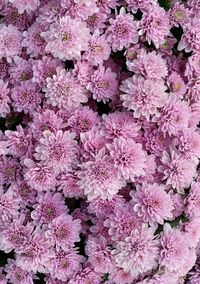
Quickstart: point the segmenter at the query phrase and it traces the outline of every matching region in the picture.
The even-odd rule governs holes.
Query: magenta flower
[[[59,175],[58,180],[58,190],[62,192],[66,198],[77,198],[77,199],[81,197],[81,198],[85,196],[84,195],[83,191],[78,184],[79,179],[78,179],[76,171],[72,172],[66,173]]]
[[[110,25],[106,31],[107,39],[110,44],[111,44],[113,51],[122,50],[124,47],[127,48],[132,44],[136,44],[138,42],[138,38],[137,25],[135,21],[134,23],[134,16],[130,14],[126,14],[125,8],[121,8],[119,14],[120,15],[117,15],[115,19],[110,18]]]
[[[170,196],[165,190],[165,186],[154,183],[155,184],[142,185],[142,187],[137,186],[137,191],[135,192],[132,191],[132,195],[134,204],[134,209],[139,218],[141,218],[145,222],[149,222],[150,225],[156,225],[156,223],[163,224],[164,220],[168,220],[172,218],[173,216],[172,212],[174,208],[173,202]]]
[[[69,247],[73,247],[75,242],[79,242],[80,240],[79,233],[80,235],[81,227],[81,220],[77,219],[73,220],[72,216],[63,214],[58,217],[52,220],[52,223],[49,224],[47,229],[45,233],[46,238],[54,245],[56,245],[56,247],[59,247],[65,251],[68,250]]]
[[[150,227],[149,228],[145,225],[143,225],[142,229],[138,230],[133,230],[130,235],[123,240],[115,243],[115,249],[111,251],[114,256],[117,266],[121,268],[126,272],[130,272],[132,276],[137,277],[139,275],[157,267],[157,261],[159,257],[159,240],[155,239],[154,234],[156,228]]]
[[[80,58],[81,52],[86,50],[88,46],[88,42],[90,38],[89,30],[86,26],[86,23],[78,19],[73,20],[70,16],[65,16],[60,18],[57,22],[51,23],[50,30],[42,33],[41,34],[45,39],[47,43],[45,51],[52,53],[54,57],[65,61],[66,60],[76,59]]]
[[[125,139],[121,137],[117,139],[114,139],[114,140],[113,144],[107,144],[107,147],[109,151],[112,158],[113,158],[114,166],[118,171],[118,172],[124,179],[134,181],[135,177],[138,176],[144,175],[144,170],[146,166],[146,160],[145,153],[142,149],[142,145],[138,143],[131,139]]]
[[[64,131],[60,130],[55,133],[50,132],[48,129],[43,132],[43,137],[38,141],[40,141],[38,145],[35,150],[36,150],[35,157],[36,159],[41,161],[41,163],[49,167],[53,167],[55,174],[62,172],[67,172],[71,170],[73,166],[77,164],[77,156],[78,152],[77,141],[74,140],[75,134],[69,131]]]

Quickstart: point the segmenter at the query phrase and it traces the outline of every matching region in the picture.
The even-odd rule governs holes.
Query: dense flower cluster
[[[200,106],[200,0],[181,1],[137,0],[0,0],[0,267],[0,284],[31,284],[35,283],[64,284],[200,284],[200,279]]]

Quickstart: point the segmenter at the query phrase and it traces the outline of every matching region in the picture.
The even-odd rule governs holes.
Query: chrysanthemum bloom
[[[179,25],[184,26],[189,20],[190,14],[191,14],[189,9],[185,8],[185,6],[184,5],[179,3],[180,2],[176,2],[174,6],[169,10],[170,20],[171,24],[175,26],[175,27],[179,27]]]
[[[77,156],[78,152],[77,141],[74,140],[75,134],[69,131],[64,131],[60,130],[55,133],[53,133],[48,130],[43,132],[43,136],[40,140],[38,146],[34,149],[36,150],[35,157],[36,159],[41,161],[41,163],[49,167],[53,167],[55,173],[63,172],[67,172],[71,170],[73,166],[74,166],[78,163]]]
[[[200,183],[198,182],[196,183],[192,183],[191,188],[189,194],[185,200],[185,211],[188,217],[189,216],[190,218],[195,217],[200,217]]]
[[[45,237],[53,244],[51,245],[56,245],[56,247],[60,247],[61,249],[66,250],[70,247],[73,247],[75,242],[79,242],[80,240],[79,233],[80,235],[81,227],[81,220],[77,219],[74,220],[72,216],[67,214],[63,214],[58,217],[52,220],[52,223],[48,224],[48,227],[45,232]]]
[[[70,280],[69,280],[68,284],[88,284],[86,283],[98,284],[100,283],[102,278],[101,278],[100,274],[97,273],[89,267],[87,267],[83,269],[74,274]]]
[[[67,123],[70,128],[71,131],[77,133],[75,134],[79,135],[82,133],[90,131],[93,127],[99,123],[100,119],[100,118],[96,112],[95,112],[87,106],[86,106],[79,109],[75,110],[74,114],[68,119]]]
[[[115,265],[115,264],[111,251],[110,247],[107,244],[107,240],[103,237],[102,236],[94,237],[91,235],[89,235],[88,238],[85,248],[86,253],[88,257],[88,261],[93,268],[94,268],[95,272],[103,273],[112,272],[112,273],[116,270]]]
[[[44,278],[46,284],[66,284],[66,281],[63,281],[56,278],[52,275],[52,277],[49,273],[47,276],[47,277]]]
[[[4,188],[0,187],[0,225],[5,224],[8,222],[11,222],[13,218],[14,219],[18,217],[19,211],[18,213],[19,208],[20,200],[19,198],[15,198],[12,190],[10,189],[9,189],[4,193],[3,189]]]
[[[187,4],[191,10],[194,15],[194,16],[198,16],[200,11],[200,4],[199,0],[188,0],[187,3]]]
[[[123,178],[127,180],[129,179],[134,182],[134,180],[136,176],[140,176],[145,174],[144,170],[146,166],[146,160],[145,153],[142,149],[142,145],[138,143],[131,139],[125,139],[121,137],[119,138],[114,139],[113,144],[107,144],[106,146],[108,149],[112,158],[113,158],[114,166],[118,171],[119,174],[123,176]]]
[[[40,0],[9,0],[13,5],[13,6],[17,8],[19,13],[22,14],[25,12],[23,11],[27,11],[27,13],[31,13],[36,10],[39,6],[40,4]]]
[[[75,76],[76,77],[77,77],[79,83],[83,86],[84,86],[90,82],[91,77],[93,74],[95,70],[94,66],[90,63],[86,61],[77,61],[74,65],[74,69],[72,71]]]
[[[110,26],[107,28],[106,33],[107,39],[110,44],[111,44],[113,51],[122,50],[124,47],[127,48],[132,44],[136,44],[138,41],[138,36],[136,20],[135,22],[132,14],[126,14],[125,8],[122,7],[120,10],[119,15],[117,15],[115,19],[110,18]]]
[[[32,188],[38,191],[51,191],[55,189],[56,182],[55,175],[53,169],[48,166],[42,165],[40,163],[36,163],[33,161],[29,159],[26,159],[25,158],[24,163],[27,168],[27,170],[25,167],[24,172],[25,172],[24,177],[28,185]]]
[[[98,32],[95,32],[89,42],[88,48],[84,54],[82,58],[87,60],[93,65],[98,65],[103,63],[103,61],[108,59],[110,55],[111,51],[111,49],[110,45],[106,39],[104,35],[102,35],[100,36]]]
[[[31,134],[28,134],[26,133],[27,131],[23,129],[21,125],[20,125],[16,127],[16,131],[7,130],[5,131],[5,135],[7,139],[8,143],[9,154],[22,159],[23,158],[26,156],[29,156],[32,149],[32,138]]]
[[[37,229],[33,232],[32,237],[28,244],[16,255],[16,265],[20,267],[26,271],[35,273],[37,272],[44,273],[44,272],[49,260],[55,257],[55,253],[48,240],[45,239],[42,233],[39,229],[40,228],[35,228]]]
[[[5,230],[1,231],[0,235],[1,241],[0,245],[0,249],[7,253],[11,252],[13,249],[17,253],[24,249],[24,245],[25,247],[29,242],[31,238],[31,234],[34,228],[34,226],[30,223],[28,223],[25,227],[23,224],[25,218],[22,214],[19,219],[14,220]]]
[[[168,93],[165,92],[167,88],[162,81],[157,81],[150,79],[146,79],[142,76],[134,75],[132,77],[122,81],[122,86],[121,84],[120,89],[124,94],[121,95],[121,99],[123,102],[123,106],[130,110],[134,110],[134,117],[138,118],[141,116],[145,116],[149,120],[151,115],[159,115],[159,109],[165,106],[168,98]]]
[[[0,78],[0,103],[1,101],[0,106],[0,117],[6,117],[6,116],[10,111],[10,107],[9,105],[11,102],[9,95],[10,89],[8,87],[8,82],[6,83],[2,80]]]
[[[182,195],[178,193],[174,193],[174,192],[172,189],[169,193],[173,202],[174,207],[172,211],[173,216],[173,220],[174,219],[182,214],[184,210],[184,195]]]
[[[20,57],[17,56],[13,58],[15,64],[11,65],[10,72],[11,82],[14,84],[19,84],[25,82],[23,81],[28,81],[32,79],[33,75],[32,67],[32,63],[33,63],[31,59],[30,60],[26,60]]]
[[[45,130],[48,130],[55,133],[60,129],[63,127],[63,122],[62,118],[58,117],[58,116],[54,111],[49,109],[43,110],[42,109],[38,112],[35,112],[32,114],[33,118],[29,125],[34,138],[39,139],[40,139],[42,135]]]
[[[175,94],[176,95],[178,96],[176,97],[182,98],[183,98],[183,97],[186,92],[186,88],[185,84],[183,80],[179,74],[175,72],[173,72],[168,78],[167,82],[169,86],[171,92]]]
[[[13,184],[12,187],[13,192],[16,197],[20,197],[21,201],[20,202],[21,207],[28,206],[33,206],[31,205],[35,204],[36,200],[37,191],[32,188],[28,185],[26,181],[23,180]]]
[[[24,113],[30,113],[36,109],[39,105],[41,101],[41,94],[38,92],[40,91],[39,87],[35,84],[31,82],[24,82],[23,84],[16,86],[12,89],[11,95],[13,102],[14,109],[18,112],[20,112],[24,111]]]
[[[76,249],[70,248],[69,248],[65,251],[61,250],[57,251],[55,257],[51,259],[48,265],[48,268],[51,274],[52,275],[58,279],[64,281],[66,281],[71,278],[74,274],[76,272],[81,269],[81,264],[84,260],[85,258],[77,253]]]
[[[11,184],[19,180],[21,176],[21,171],[22,169],[20,164],[19,161],[10,157],[3,156],[0,160],[0,185],[6,184],[7,185]]]
[[[99,196],[103,199],[111,199],[118,191],[120,189],[126,185],[126,183],[124,179],[118,176],[117,170],[113,167],[113,163],[111,157],[105,154],[105,149],[102,149],[96,156],[94,161],[83,162],[80,166],[80,170],[78,173],[78,178],[81,180],[77,183],[84,190],[85,196],[86,194],[89,201]]]
[[[146,50],[142,49],[138,54],[136,58],[127,63],[128,69],[133,72],[137,74],[142,75],[146,78],[154,79],[157,80],[161,80],[161,79],[166,77],[168,73],[167,65],[165,60],[163,59],[161,55],[156,53],[155,51],[149,52],[147,54]]]
[[[175,38],[171,37],[167,37],[167,39],[166,37],[164,41],[159,47],[160,51],[167,55],[170,55],[170,57],[173,53],[173,47],[176,42],[177,42]]]
[[[22,34],[15,26],[11,25],[6,26],[3,24],[1,24],[0,27],[0,58],[5,57],[10,62],[11,62],[13,57],[17,55],[20,55],[22,48],[21,44],[22,38]]]
[[[41,34],[45,39],[47,43],[45,50],[52,53],[54,57],[58,58],[65,61],[66,60],[76,59],[80,58],[81,52],[87,50],[88,44],[90,37],[90,30],[86,27],[86,23],[78,19],[72,19],[68,16],[64,16],[50,26],[50,30],[42,33]]]
[[[29,272],[23,269],[16,265],[16,261],[12,259],[7,259],[8,262],[5,267],[6,277],[10,283],[21,284],[34,284],[34,279],[39,279],[32,273],[34,272]]]
[[[101,134],[109,140],[115,140],[113,139],[122,137],[126,139],[127,138],[131,139],[130,138],[134,139],[139,134],[138,132],[140,128],[140,125],[136,123],[131,113],[129,112],[124,111],[122,112],[116,111],[107,115],[103,114],[102,116],[103,120],[100,130]]]
[[[139,8],[142,12],[147,11],[148,11],[151,6],[151,5],[156,3],[156,0],[126,0],[127,4],[128,2],[128,7],[132,12],[133,13],[135,14],[138,10]]]
[[[149,11],[145,11],[140,22],[138,26],[139,30],[139,35],[145,35],[146,39],[150,45],[152,41],[157,48],[159,48],[159,45],[163,43],[165,39],[168,35],[170,31],[170,24],[169,17],[165,10],[158,5],[153,5],[147,10]]]
[[[88,205],[88,212],[91,214],[93,214],[98,217],[96,218],[105,219],[109,217],[109,216],[114,214],[114,212],[115,208],[119,207],[123,207],[124,205],[125,200],[120,196],[119,195],[115,195],[112,199],[108,200],[104,200],[99,197],[90,201]]]
[[[111,11],[111,9],[115,9],[118,4],[118,0],[97,0],[97,5],[99,8],[102,14],[104,13],[108,13],[108,15]]]
[[[129,203],[126,205],[118,206],[114,209],[114,213],[109,216],[104,222],[104,226],[108,228],[108,232],[111,237],[113,241],[123,240],[124,238],[129,236],[132,230],[138,229],[140,225],[139,220],[137,216],[134,211],[133,206],[133,205]]]
[[[37,203],[33,206],[34,210],[31,213],[31,215],[32,219],[36,221],[36,223],[40,223],[40,224],[52,222],[55,218],[59,217],[62,213],[66,213],[68,210],[67,206],[64,203],[64,199],[61,193],[52,193],[48,192],[44,194],[43,193],[39,194],[37,198]]]
[[[182,155],[189,159],[194,157],[195,156],[200,157],[200,134],[197,132],[196,132],[191,129],[184,129],[184,130],[180,132],[178,136],[176,137],[175,144],[178,149],[181,153]]]
[[[80,134],[80,138],[82,145],[81,156],[82,154],[84,158],[88,160],[92,157],[96,156],[99,151],[106,145],[106,140],[105,138],[106,136],[100,133],[101,128],[99,127],[93,127],[90,131],[86,132]]]
[[[177,271],[183,266],[189,255],[189,248],[187,239],[186,239],[179,229],[172,229],[168,223],[167,222],[164,226],[164,230],[161,236],[161,247],[159,263],[163,266],[165,266],[166,269],[170,271]]]
[[[141,230],[133,230],[130,235],[123,240],[115,243],[116,248],[111,252],[114,256],[116,263],[117,267],[123,268],[125,272],[130,272],[132,276],[137,277],[139,275],[157,267],[157,261],[159,257],[159,240],[155,239],[154,234],[156,228],[150,227],[148,229],[147,225],[143,225]]]
[[[167,283],[174,284],[182,284],[182,280],[179,277],[176,272],[170,272],[166,271],[162,273],[159,272],[149,277],[144,279],[144,280],[137,282],[137,284],[161,284],[159,283],[165,284],[169,284]]]
[[[131,272],[125,272],[123,269],[119,268],[118,268],[115,274],[111,276],[112,282],[113,280],[115,284],[120,284],[135,283],[133,282],[134,278],[130,273]]]
[[[163,172],[163,180],[166,180],[166,184],[172,186],[173,188],[178,190],[178,192],[184,192],[184,188],[188,188],[191,183],[196,175],[196,168],[198,161],[194,160],[189,160],[172,150],[169,155],[169,153],[165,151],[164,151],[161,159],[162,165],[158,167],[158,169],[162,174]]]
[[[6,24],[10,24],[14,26],[15,26],[21,30],[24,30],[28,25],[28,23],[31,19],[32,14],[31,16],[29,13],[29,15],[25,12],[22,14],[19,13],[17,8],[12,5],[13,4],[8,4],[5,8],[2,13],[5,18],[4,19]]]
[[[36,22],[28,29],[28,30],[23,32],[23,34],[24,38],[22,42],[22,46],[27,48],[27,53],[31,55],[36,57],[39,55],[44,55],[44,52],[46,44],[44,37],[40,36],[43,31],[44,30],[42,26]]]
[[[50,56],[45,56],[41,58],[43,59],[39,59],[35,61],[34,60],[33,69],[33,77],[32,81],[37,83],[41,86],[39,87],[45,87],[46,85],[46,80],[48,77],[52,77],[55,73],[56,75],[56,69],[58,66],[62,66],[59,60],[55,59]]]
[[[105,24],[108,19],[108,14],[99,12],[94,14],[93,15],[88,17],[86,21],[88,27],[92,33],[96,31],[100,32],[101,33],[103,32],[105,27],[106,27],[106,24]]]
[[[81,103],[85,103],[88,100],[86,91],[84,87],[80,84],[75,76],[69,71],[68,72],[64,69],[60,68],[57,69],[57,74],[52,76],[54,77],[52,78],[47,78],[46,83],[47,81],[47,85],[43,90],[47,93],[45,94],[48,103],[54,106],[58,106],[59,108],[63,108],[67,109],[68,108],[77,107],[81,105]]]
[[[92,76],[90,82],[87,86],[87,87],[93,94],[93,98],[99,102],[102,101],[105,103],[109,101],[111,98],[111,100],[117,95],[118,91],[118,87],[117,74],[110,69],[112,68],[106,68],[103,66],[99,66]]]
[[[166,104],[162,110],[159,117],[154,116],[153,121],[158,123],[159,127],[159,128],[164,134],[168,133],[170,136],[175,135],[173,136],[177,136],[179,131],[183,130],[188,127],[190,116],[191,118],[191,110],[187,102],[185,101],[181,101],[176,95],[172,94],[171,94]]]
[[[195,51],[200,51],[200,20],[198,17],[192,18],[194,17],[191,17],[189,22],[184,25],[183,30],[183,34],[180,41],[178,46],[178,50],[183,50],[184,48],[186,52]]]
[[[200,73],[200,63],[199,65],[200,59],[200,52],[193,52],[193,53],[188,59],[186,64],[185,75],[190,80],[189,82],[189,86],[187,87],[190,87],[190,81],[194,81],[194,80],[198,82],[199,84],[199,80],[195,77],[199,77]]]
[[[173,217],[172,211],[174,208],[173,202],[170,196],[165,190],[165,186],[161,184],[161,185],[155,183],[153,184],[143,184],[140,188],[140,186],[137,187],[137,191],[132,193],[133,200],[134,204],[134,209],[139,218],[142,218],[143,222],[147,222],[151,225],[156,225],[156,223],[163,224],[164,220],[168,220]]]
[[[189,255],[182,267],[178,270],[178,275],[181,277],[185,277],[185,275],[187,275],[189,271],[193,268],[197,260],[197,254],[195,249],[193,248],[192,247],[189,251]]]
[[[182,229],[184,233],[184,235],[187,239],[190,247],[193,248],[195,248],[197,245],[199,241],[200,237],[200,218],[198,217],[194,217],[196,218],[193,218],[186,223],[183,223],[182,225]]]
[[[66,198],[83,198],[84,196],[83,190],[82,190],[78,184],[79,179],[78,179],[76,171],[73,172],[65,173],[64,173],[58,176],[57,180],[58,190],[62,192]]]
[[[89,3],[82,2],[73,3],[76,1],[71,1],[71,3],[69,3],[69,0],[61,0],[61,5],[68,10],[68,12],[67,14],[71,16],[71,17],[76,19],[79,18],[80,18],[85,21],[88,17],[93,15],[94,14],[99,12],[99,10],[95,2],[97,1],[92,1]]]

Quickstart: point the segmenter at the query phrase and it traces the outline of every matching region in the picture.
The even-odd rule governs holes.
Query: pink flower
[[[105,238],[101,236],[98,236],[98,238],[89,235],[88,238],[85,248],[86,253],[88,256],[88,261],[93,268],[94,268],[95,272],[103,273],[112,272],[112,273],[116,270],[115,266],[114,259],[111,253],[111,249],[107,246],[107,242]]]
[[[200,217],[200,186],[199,182],[193,183],[192,182],[191,188],[189,194],[185,200],[185,211],[188,217],[189,216],[190,218],[195,217]]]
[[[8,262],[5,267],[5,272],[7,273],[6,277],[9,281],[10,283],[21,284],[34,284],[34,279],[39,279],[32,273],[34,272],[29,272],[25,270],[24,270],[16,264],[16,261],[12,259],[8,259]]]
[[[87,94],[85,88],[81,86],[77,79],[70,71],[68,72],[64,69],[58,67],[56,75],[53,75],[53,78],[47,78],[46,83],[47,81],[47,86],[42,89],[47,93],[45,95],[47,99],[47,103],[51,104],[51,105],[66,109],[68,108],[77,107],[81,105],[81,103],[84,103],[88,101]]]
[[[113,158],[114,166],[118,171],[120,175],[122,175],[124,179],[128,180],[129,179],[134,182],[135,177],[138,176],[144,175],[144,170],[146,166],[146,160],[145,153],[142,149],[142,145],[138,143],[131,139],[125,139],[121,137],[114,139],[114,140],[113,144],[108,144],[106,145],[109,151],[112,158]]]
[[[124,112],[115,111],[115,112],[105,115],[105,114],[102,116],[103,120],[100,131],[102,133],[103,137],[105,137],[109,140],[115,140],[113,139],[118,138],[122,137],[126,139],[128,138],[132,138],[133,139],[138,136],[140,127],[134,119],[131,113],[130,112],[122,111]]]
[[[91,81],[90,82],[87,86],[88,90],[90,90],[93,94],[93,98],[99,102],[102,101],[105,103],[109,101],[110,99],[112,100],[116,95],[118,91],[118,86],[117,75],[114,71],[113,73],[110,67],[106,68],[102,66],[99,66],[98,68],[91,77]]]
[[[35,220],[38,225],[38,223],[40,224],[52,222],[55,218],[59,217],[62,213],[66,213],[68,210],[67,206],[64,204],[64,200],[62,194],[57,192],[58,193],[52,193],[48,192],[44,194],[43,193],[39,194],[38,195],[37,199],[37,203],[33,205],[34,210],[31,212],[31,216],[33,220]]]
[[[84,257],[78,254],[76,250],[72,248],[69,248],[65,251],[61,250],[57,251],[55,257],[51,259],[48,265],[48,267],[52,275],[58,279],[63,281],[67,281],[69,279],[79,270],[80,270],[81,264],[84,260]]]
[[[154,0],[126,0],[127,4],[128,2],[128,7],[134,14],[137,13],[137,12],[139,8],[142,12],[146,11],[148,12],[149,8],[150,10],[151,5],[156,3],[156,1]]]
[[[27,53],[31,55],[32,56],[44,55],[44,52],[46,44],[45,40],[41,35],[41,34],[43,31],[43,27],[39,24],[36,21],[28,30],[23,32],[23,34],[24,38],[22,42],[22,46],[27,48]]]
[[[9,106],[11,102],[9,95],[10,89],[8,87],[8,82],[6,83],[2,80],[0,78],[0,103],[1,101],[0,108],[0,117],[6,117],[6,116],[10,111],[10,106]]]
[[[133,230],[130,235],[123,240],[115,243],[115,249],[111,251],[114,256],[117,266],[121,268],[126,272],[130,272],[133,277],[137,277],[139,275],[157,267],[157,261],[159,257],[159,240],[155,239],[154,234],[156,228],[150,227],[148,229],[147,225],[143,225],[141,230]]]
[[[82,133],[90,131],[100,120],[99,115],[98,117],[97,113],[92,110],[87,106],[86,106],[79,109],[75,110],[74,114],[69,118],[67,123],[70,128],[71,131],[77,133],[75,134],[79,135]]]
[[[144,34],[149,44],[151,44],[151,42],[153,42],[157,49],[163,43],[165,39],[168,35],[170,30],[170,23],[168,15],[165,10],[157,5],[153,5],[146,11],[144,11],[144,13],[140,22],[139,23],[139,35],[143,35]]]
[[[41,34],[45,39],[47,43],[46,47],[46,51],[52,53],[54,57],[58,58],[65,61],[66,60],[76,59],[80,58],[81,52],[87,50],[88,42],[90,38],[90,34],[89,29],[86,27],[86,23],[78,19],[72,19],[68,16],[64,16],[50,26],[50,30],[42,33]]]
[[[73,275],[71,279],[69,280],[68,284],[85,284],[90,283],[95,284],[99,284],[101,280],[100,274],[97,273],[93,271],[90,267],[86,267]]]
[[[17,8],[15,7],[11,4],[10,4],[6,6],[2,14],[5,16],[5,20],[6,24],[10,24],[14,26],[15,26],[21,30],[24,30],[28,25],[28,21],[30,21],[32,17],[32,15],[25,12],[22,14],[19,13]]]
[[[162,81],[159,82],[151,79],[146,79],[142,76],[135,75],[123,81],[120,89],[124,94],[121,95],[121,99],[123,102],[123,106],[127,108],[134,110],[134,117],[138,118],[143,115],[149,120],[150,116],[155,114],[159,115],[158,109],[163,108],[167,101],[168,97],[168,93],[166,93],[166,87]]]
[[[176,2],[172,9],[171,8],[169,12],[170,14],[170,21],[172,21],[172,23],[170,23],[176,27],[180,27],[178,26],[180,25],[184,27],[184,26],[189,20],[190,14],[190,10],[186,8],[185,7],[184,5],[177,2]]]
[[[83,162],[80,166],[80,170],[78,173],[78,178],[81,180],[77,183],[84,191],[87,196],[88,200],[91,200],[99,196],[103,199],[110,199],[117,193],[119,189],[126,185],[126,183],[123,178],[119,177],[117,171],[113,166],[112,162],[111,157],[105,154],[105,147],[97,154],[94,161]]]
[[[26,206],[31,206],[36,202],[36,198],[37,192],[26,183],[26,181],[22,180],[23,181],[18,181],[18,182],[12,185],[12,189],[14,193],[15,196],[20,198],[21,199],[20,203],[21,207]]]
[[[109,214],[111,215],[104,221],[104,226],[108,228],[108,232],[111,237],[112,240],[115,241],[123,240],[124,238],[129,236],[133,230],[137,229],[141,226],[140,225],[139,221],[134,211],[133,207],[131,203],[126,204],[128,205],[121,204],[121,207],[120,205],[115,207],[113,214]]]
[[[173,151],[170,152],[170,154],[164,150],[163,155],[161,160],[162,164],[162,165],[158,167],[158,170],[163,173],[163,180],[166,180],[166,185],[171,185],[175,190],[175,188],[180,192],[184,192],[184,188],[188,188],[196,175],[196,171],[197,161],[192,160],[188,160],[186,159],[182,156]]]
[[[4,157],[0,159],[0,185],[6,184],[7,185],[11,184],[21,179],[21,166],[18,160],[14,159],[10,157],[2,156]]]
[[[191,115],[191,111],[189,106],[187,102],[179,100],[179,98],[175,95],[170,95],[170,96],[159,117],[154,117],[153,121],[157,122],[159,126],[159,128],[164,134],[168,133],[170,137],[171,135],[177,136],[179,131],[183,130],[188,127],[189,121]]]
[[[190,21],[184,25],[183,30],[184,33],[183,34],[180,41],[178,46],[178,50],[183,50],[184,48],[186,52],[195,51],[200,51],[200,21],[198,17],[191,17]]]
[[[40,0],[9,0],[13,5],[13,6],[17,8],[19,13],[22,14],[23,14],[25,10],[26,11],[29,13],[30,13],[34,11],[38,8],[40,4]]]
[[[64,131],[60,130],[55,133],[53,133],[48,130],[43,132],[43,137],[41,138],[39,143],[35,150],[36,150],[35,157],[36,159],[41,161],[43,165],[48,165],[48,167],[53,167],[55,174],[62,172],[67,172],[71,170],[73,166],[77,165],[77,156],[78,152],[77,141],[74,140],[75,134],[69,131]]]
[[[97,12],[99,13],[94,13],[93,15],[89,16],[88,17],[86,21],[87,25],[91,32],[94,32],[96,30],[100,32],[101,33],[103,32],[105,27],[106,27],[105,22],[107,21],[108,15],[105,13]],[[112,0],[111,1],[108,0],[110,3]],[[101,2],[103,3],[102,0]]]
[[[80,18],[85,21],[88,17],[93,15],[93,14],[98,12],[99,10],[95,2],[96,2],[96,0],[92,1],[89,3],[81,2],[71,1],[71,4],[69,0],[61,0],[61,5],[68,10],[68,14],[73,18]],[[76,3],[73,3],[74,2]]]
[[[38,92],[40,91],[39,87],[35,84],[31,82],[24,82],[23,84],[16,86],[12,89],[11,96],[13,101],[13,105],[14,107],[17,112],[21,112],[24,111],[24,113],[30,113],[38,107],[41,101],[41,94]]]
[[[24,219],[25,219],[23,215],[21,215],[20,219],[14,220],[9,226],[9,227],[4,230],[0,233],[1,241],[0,247],[5,253],[9,253],[13,250],[17,253],[24,249],[24,248],[29,242],[31,238],[31,234],[34,228],[34,226],[30,223],[29,223],[25,226],[23,225]]]
[[[73,247],[75,242],[79,242],[80,240],[79,233],[80,235],[81,225],[81,220],[77,219],[73,220],[72,216],[63,214],[58,217],[52,220],[52,223],[49,224],[47,230],[45,231],[45,235],[48,240],[53,244],[51,245],[56,245],[56,247],[60,247],[62,249],[66,251],[69,247]]]
[[[182,227],[184,234],[184,235],[188,241],[189,245],[191,248],[195,248],[197,245],[199,241],[200,237],[200,218],[198,217],[197,217],[190,220],[188,221],[190,222],[184,223],[183,222]]]
[[[24,163],[27,168],[24,172],[25,172],[24,177],[28,185],[32,188],[38,191],[50,191],[54,190],[56,183],[55,175],[52,168],[48,167],[48,165],[46,166],[36,163],[29,159],[25,159],[24,162]]]
[[[169,224],[166,223],[164,226],[164,230],[161,236],[161,247],[159,263],[163,266],[168,270],[172,272],[177,271],[183,266],[187,259],[189,255],[189,249],[187,240],[181,232],[177,229],[172,229]]]
[[[28,272],[34,272],[34,273],[38,272],[42,273],[44,272],[49,260],[55,257],[55,255],[54,251],[50,245],[50,244],[44,237],[38,227],[33,233],[32,236],[31,240],[29,242],[19,254],[17,254],[16,263],[17,266]]]
[[[21,44],[22,38],[22,34],[15,26],[11,25],[6,26],[3,24],[1,24],[0,27],[0,58],[5,57],[10,63],[14,56],[22,54],[21,53],[22,48]]]
[[[30,155],[32,143],[32,139],[31,135],[26,133],[22,127],[23,126],[19,125],[16,131],[6,130],[5,133],[6,139],[7,137],[9,153],[14,156],[22,159],[23,158],[27,155]]]
[[[156,225],[156,223],[163,224],[164,220],[168,220],[173,217],[172,210],[174,209],[173,202],[170,196],[165,190],[165,186],[154,183],[155,184],[143,184],[142,187],[138,186],[136,192],[132,192],[132,194],[134,205],[134,209],[139,218],[142,218],[143,222],[149,222],[150,225]]]
[[[121,284],[134,283],[134,281],[133,283],[134,277],[130,275],[132,274],[130,272],[126,272],[122,269],[117,268],[119,269],[117,271],[112,277],[112,281],[114,281],[114,283],[119,284]]]
[[[126,10],[122,7],[120,10],[119,15],[117,15],[115,19],[110,18],[110,26],[107,28],[106,33],[108,42],[112,45],[112,47],[113,51],[122,50],[124,47],[127,48],[132,44],[136,44],[138,42],[138,38],[137,25],[135,21],[134,23],[134,16],[130,14],[126,14]]]
[[[135,58],[129,62],[127,62],[128,69],[133,72],[137,74],[143,75],[146,78],[152,79],[159,80],[166,77],[168,73],[167,65],[165,60],[163,59],[161,55],[156,53],[155,51],[149,52],[147,53],[145,49],[141,49],[143,50],[140,50]]]
[[[58,66],[62,66],[59,60],[51,58],[50,56],[45,56],[41,59],[34,61],[33,68],[33,77],[32,81],[39,84],[41,88],[46,86],[46,79],[49,77],[51,77],[56,74],[56,69]]]
[[[29,81],[31,80],[33,76],[32,65],[32,60],[26,60],[20,57],[17,56],[13,58],[15,64],[11,65],[10,72],[11,79],[13,84],[19,84],[24,82],[25,81]]]
[[[48,130],[55,133],[61,128],[63,128],[63,122],[62,118],[58,117],[58,116],[53,110],[47,109],[46,110],[42,110],[38,112],[35,112],[32,114],[33,118],[32,122],[30,124],[30,128],[34,138],[39,139],[41,138],[44,131],[47,130]]]
[[[188,59],[186,65],[185,75],[190,79],[188,88],[189,87],[191,86],[190,82],[196,81],[193,83],[197,82],[199,83],[198,77],[200,74],[200,64],[199,66],[200,58],[200,52],[193,52],[193,53]]]
[[[173,72],[168,78],[168,84],[171,91],[173,93],[179,97],[179,98],[183,98],[183,97],[186,92],[186,88],[185,84],[183,80],[179,74],[175,72]]]
[[[83,58],[87,60],[93,65],[98,65],[103,63],[103,61],[108,59],[110,55],[111,51],[110,45],[107,41],[104,35],[100,36],[99,33],[94,33],[92,37],[89,42],[88,48],[85,53],[84,52]]]
[[[82,199],[84,196],[84,195],[83,191],[78,184],[79,179],[78,179],[76,171],[73,172],[61,174],[58,178],[58,190],[62,192],[66,198],[77,198],[77,199],[81,197]]]

